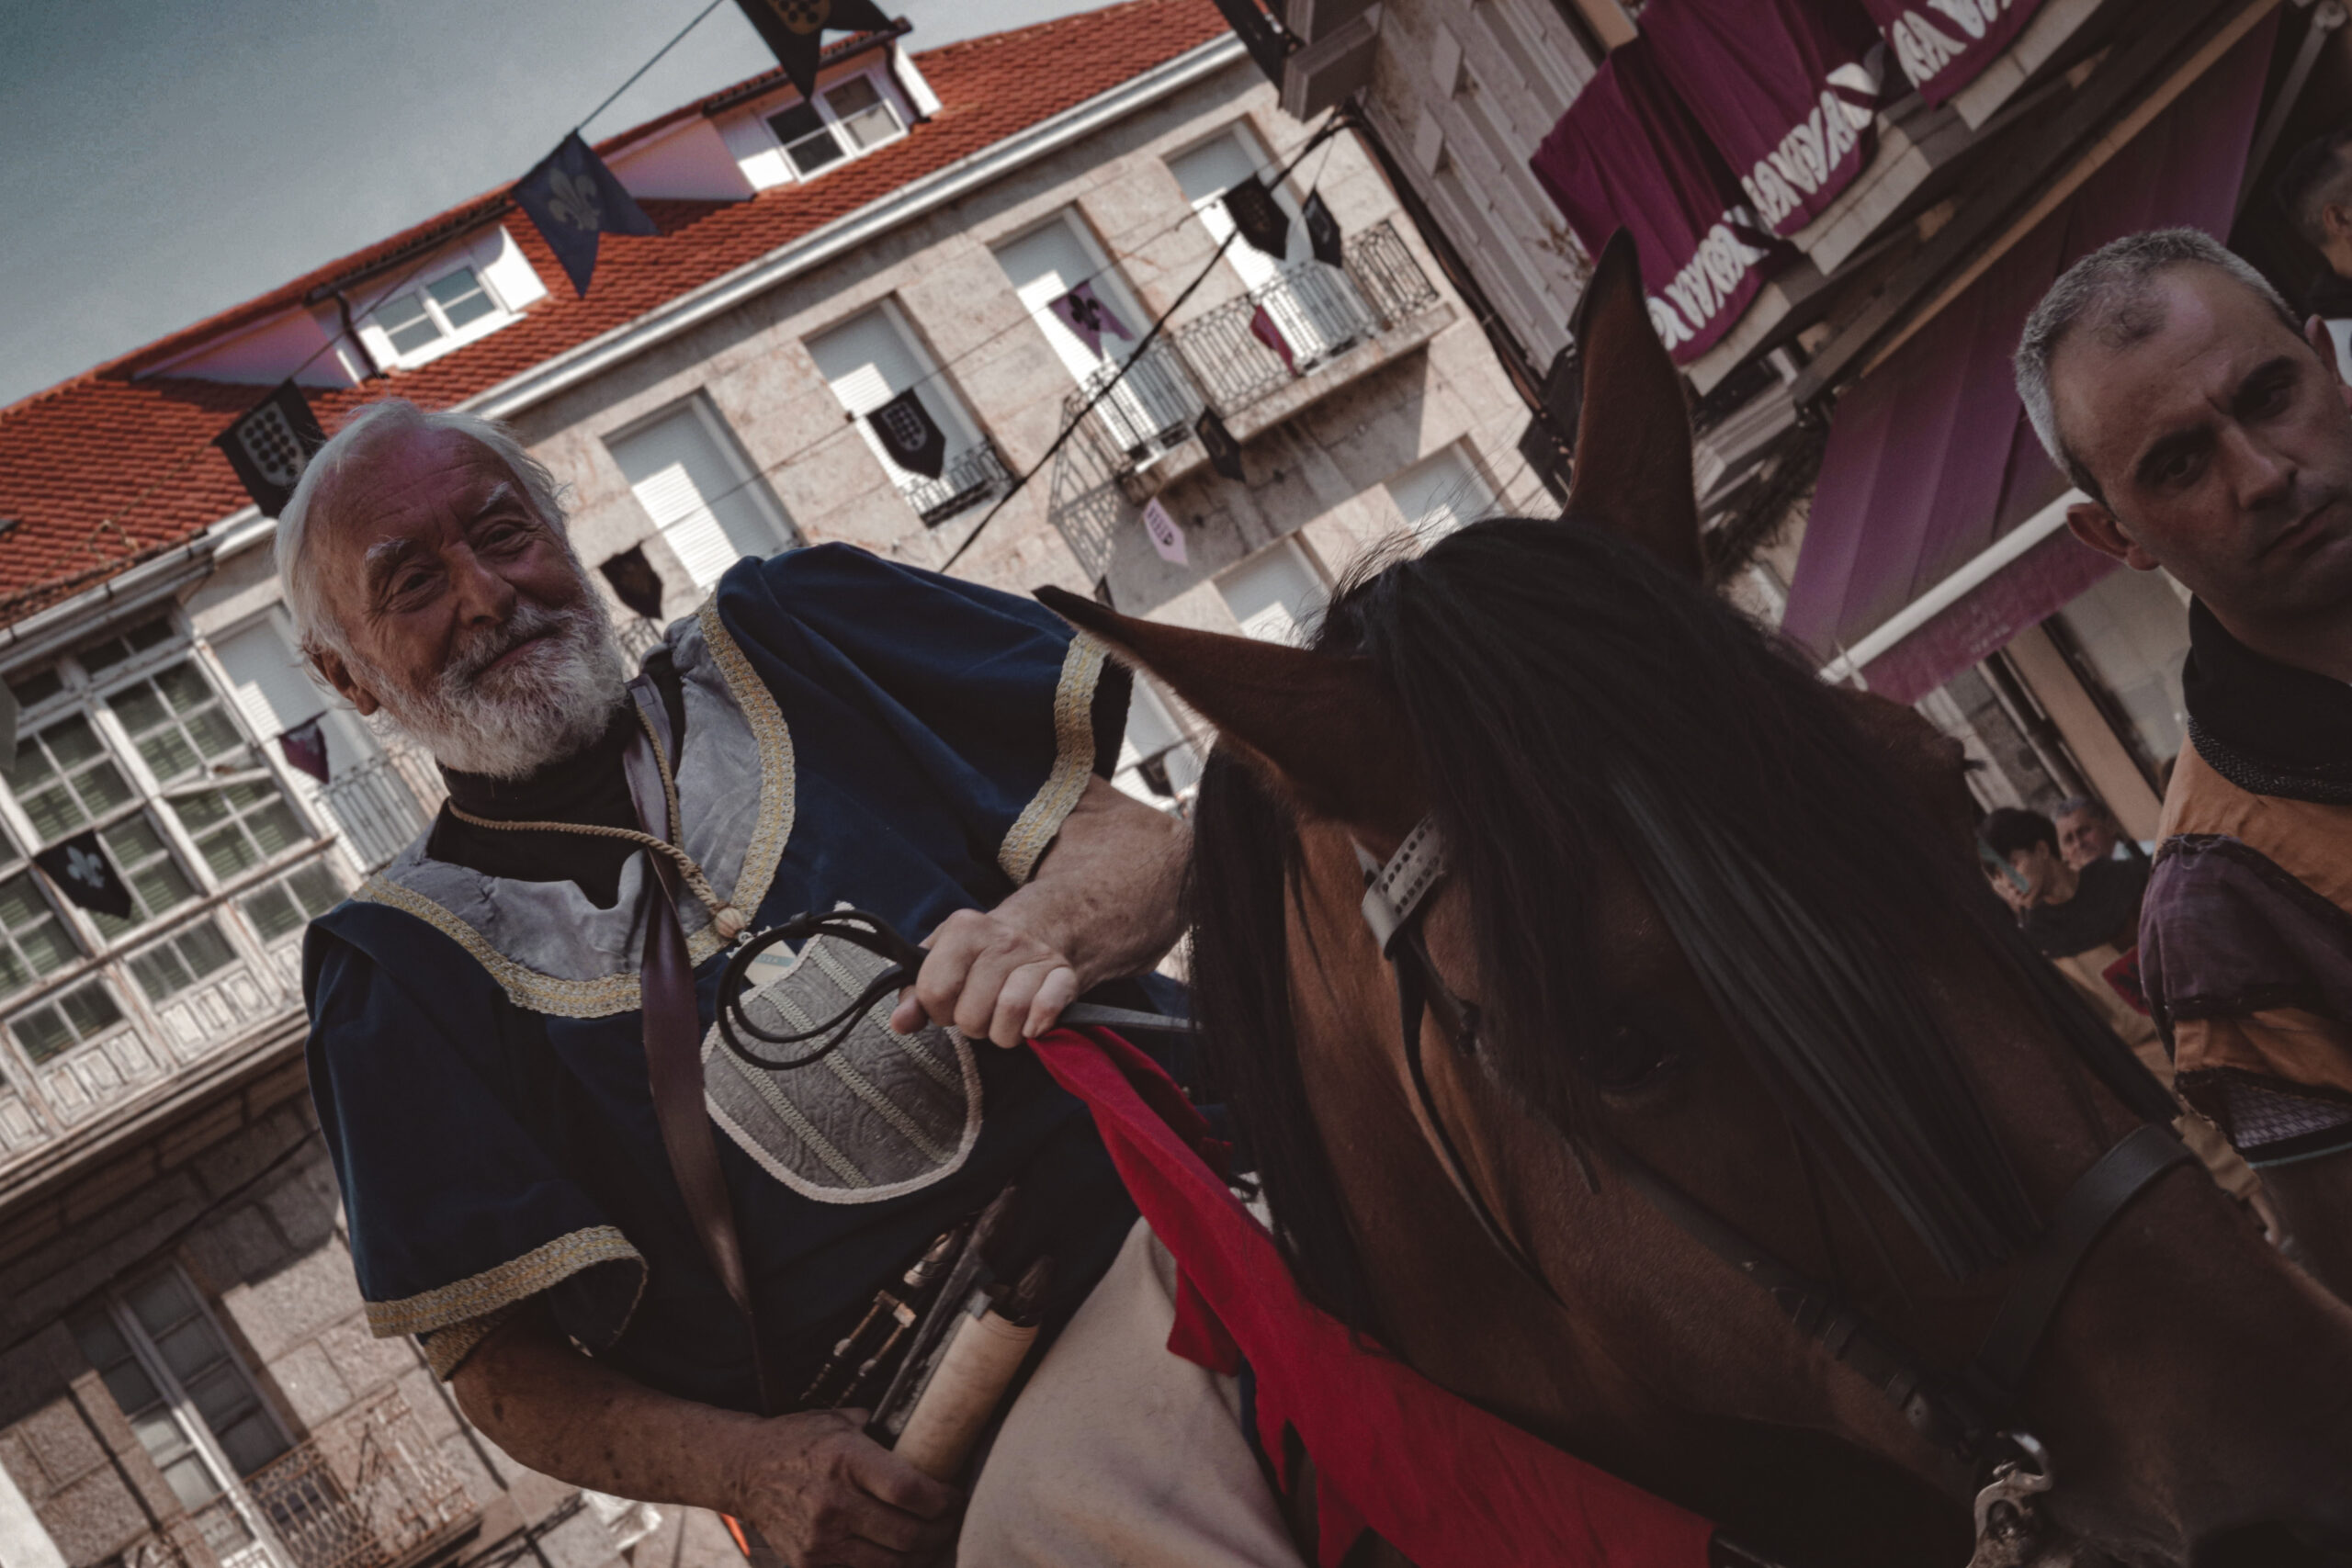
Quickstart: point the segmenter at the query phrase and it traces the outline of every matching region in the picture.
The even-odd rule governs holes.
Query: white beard
[[[408,690],[355,658],[348,660],[382,704],[370,726],[408,736],[450,770],[502,780],[515,780],[582,750],[603,735],[625,693],[628,671],[609,622],[584,584],[582,595],[569,610],[550,610],[522,599],[506,624],[461,635],[440,675],[425,690]],[[546,639],[516,661],[493,672],[486,667],[519,644],[541,636]]]

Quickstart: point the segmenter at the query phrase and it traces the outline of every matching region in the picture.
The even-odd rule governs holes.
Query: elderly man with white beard
[[[572,1483],[643,1500],[707,1506],[742,1520],[790,1565],[913,1563],[956,1541],[962,1497],[865,1436],[857,1414],[800,1407],[839,1340],[931,1243],[1017,1181],[1016,1253],[1055,1260],[1047,1324],[1109,1312],[1088,1293],[1153,1296],[1166,1275],[1082,1109],[1019,1045],[1080,995],[1150,1007],[1136,981],[1176,938],[1183,829],[1110,788],[1128,689],[1099,649],[1033,603],[831,545],[737,564],[631,678],[564,526],[549,475],[498,425],[390,400],[361,410],[311,461],[279,525],[278,567],[312,667],[359,711],[432,751],[450,795],[430,830],[310,932],[311,1079],[346,1201],[355,1265],[375,1333],[415,1335],[473,1421],[522,1462]],[[800,1071],[763,1071],[717,1047],[713,1009],[720,974],[741,938],[808,910],[867,909],[930,950],[893,1012],[885,996],[827,1059]],[[1067,1332],[1032,1385],[1087,1386],[1080,1341],[1172,1388],[1217,1430],[1193,1447],[1224,1479],[1262,1493],[1222,1391],[1165,1353],[1166,1322],[1142,1348]],[[819,935],[753,978],[784,1018],[837,1012],[881,973],[881,959]],[[991,1457],[961,1540],[965,1562],[1079,1560],[1033,1483],[989,1510]],[[1272,1502],[1253,1495],[1239,1508],[1279,1562]]]

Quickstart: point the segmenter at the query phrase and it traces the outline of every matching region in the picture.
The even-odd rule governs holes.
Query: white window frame
[[[668,538],[668,529],[655,522],[621,469],[614,446],[679,414],[682,408],[690,410],[735,483],[730,494],[744,494],[773,533],[776,544],[770,556],[801,547],[806,542],[734,430],[703,389],[699,389],[600,437],[606,457],[641,513],[646,513],[649,530],[639,541],[660,539],[674,558],[679,554]],[[698,600],[711,590],[691,582],[691,573],[687,583]],[[675,592],[677,585],[664,582],[665,593]],[[630,614],[616,603],[618,616]]]
[[[131,800],[72,829],[69,835],[108,828],[142,814],[193,888],[193,895],[114,939],[107,939],[91,913],[42,887],[82,955],[0,1002],[0,1055],[39,1076],[69,1057],[130,1028],[151,1039],[164,1039],[158,1010],[175,998],[151,1002],[129,966],[152,947],[176,942],[196,925],[212,919],[235,953],[235,961],[191,982],[190,991],[240,968],[266,974],[265,954],[271,948],[244,919],[242,899],[333,850],[335,836],[322,829],[316,808],[292,784],[276,748],[256,737],[204,644],[192,634],[183,613],[175,606],[129,617],[80,645],[85,648],[157,621],[165,623],[169,636],[94,673],[85,668],[75,649],[45,664],[62,677],[63,689],[20,715],[20,734],[28,736],[76,714],[89,725],[132,793]],[[238,732],[255,751],[307,838],[226,878],[216,876],[107,700],[114,694],[184,661],[195,670]],[[16,1020],[95,978],[106,985],[121,1021],[35,1062],[14,1031]],[[0,823],[28,858],[44,845],[11,790],[0,784]]]
[[[370,354],[383,366],[399,368],[414,368],[496,332],[520,318],[516,308],[507,300],[492,276],[492,266],[469,247],[439,259],[378,301],[357,325]],[[461,326],[452,326],[430,289],[462,270],[469,271],[493,308],[489,313]],[[391,304],[413,296],[422,300],[429,318],[442,329],[440,336],[409,352],[394,347],[389,328],[379,317]]]
[[[252,1545],[224,1558],[223,1568],[296,1568],[218,1442],[208,1423],[180,1383],[119,1289],[109,1289],[99,1303],[160,1394],[186,1439],[208,1468],[223,1501],[235,1511],[253,1539]],[[203,1293],[178,1263],[167,1260],[159,1268],[140,1272],[134,1282],[141,1282],[164,1272],[174,1273],[228,1354],[229,1363],[246,1384],[261,1412],[289,1450],[300,1440],[288,1429],[275,1406],[263,1393],[236,1341],[228,1335]]]
[[[820,179],[847,164],[893,144],[909,134],[913,115],[887,71],[876,68],[851,73],[819,86],[814,98],[793,97],[790,101],[763,107],[755,116],[779,158],[787,183],[803,184]],[[831,103],[831,95],[854,81],[866,81],[876,92],[878,104],[889,110],[898,126],[895,132],[868,148],[855,147],[842,128],[846,122]],[[804,104],[815,107],[822,129],[831,134],[840,155],[817,170],[803,174],[791,158],[789,149],[805,137],[787,144],[772,123],[773,119]]]

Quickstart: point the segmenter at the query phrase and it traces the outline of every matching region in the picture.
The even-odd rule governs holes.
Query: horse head
[[[1135,619],[1049,590],[1052,606],[1171,688],[1221,734],[1197,811],[1193,976],[1207,1043],[1302,1283],[1434,1379],[1804,1564],[1965,1562],[1973,1497],[2010,1430],[2037,1438],[2055,1483],[2010,1562],[2278,1562],[2352,1530],[2352,1313],[2280,1258],[2238,1203],[2143,1127],[2176,1109],[2068,986],[2024,945],[1973,865],[1962,751],[1907,708],[1823,684],[1777,641],[1702,588],[1687,418],[1678,377],[1649,327],[1629,243],[1602,255],[1578,323],[1586,388],[1573,490],[1562,521],[1487,521],[1357,576],[1337,594],[1310,648],[1285,647]],[[1445,869],[1385,954],[1362,910],[1368,875],[1410,841],[1442,843]]]

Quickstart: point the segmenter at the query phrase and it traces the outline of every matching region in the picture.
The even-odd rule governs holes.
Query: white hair
[[[503,425],[468,413],[424,411],[403,399],[386,399],[359,409],[308,463],[278,523],[275,559],[304,655],[334,652],[380,703],[370,728],[404,732],[450,769],[502,779],[518,778],[589,745],[604,733],[624,692],[628,671],[608,618],[565,531],[560,491],[551,474]],[[552,609],[522,598],[503,625],[464,627],[454,637],[446,664],[428,683],[413,687],[361,655],[328,608],[306,546],[311,523],[334,516],[344,497],[335,482],[344,467],[390,440],[435,432],[456,432],[498,457],[555,536],[581,586],[581,596],[567,609]],[[513,668],[492,669],[502,657],[532,643]]]
[[[357,408],[307,463],[277,523],[274,556],[283,594],[293,616],[300,647],[306,655],[323,648],[347,655],[349,637],[326,608],[315,572],[306,566],[307,544],[312,524],[322,513],[332,522],[337,499],[331,487],[344,467],[361,455],[401,435],[450,431],[474,441],[500,459],[524,491],[532,508],[560,536],[566,534],[562,490],[549,470],[501,423],[458,411],[427,411],[402,398],[387,398]]]
[[[2181,265],[2202,265],[2225,274],[2261,299],[2300,340],[2301,325],[2277,288],[2248,263],[2201,230],[2180,227],[2150,231],[2117,239],[2073,265],[2050,288],[2026,321],[2014,358],[2017,389],[2038,438],[2052,459],[2085,493],[2104,500],[2097,480],[2066,446],[2055,412],[2051,367],[2058,350],[2075,328],[2089,325],[2109,346],[2125,347],[2160,331],[2164,314],[2154,304],[2152,285],[2157,275]]]

